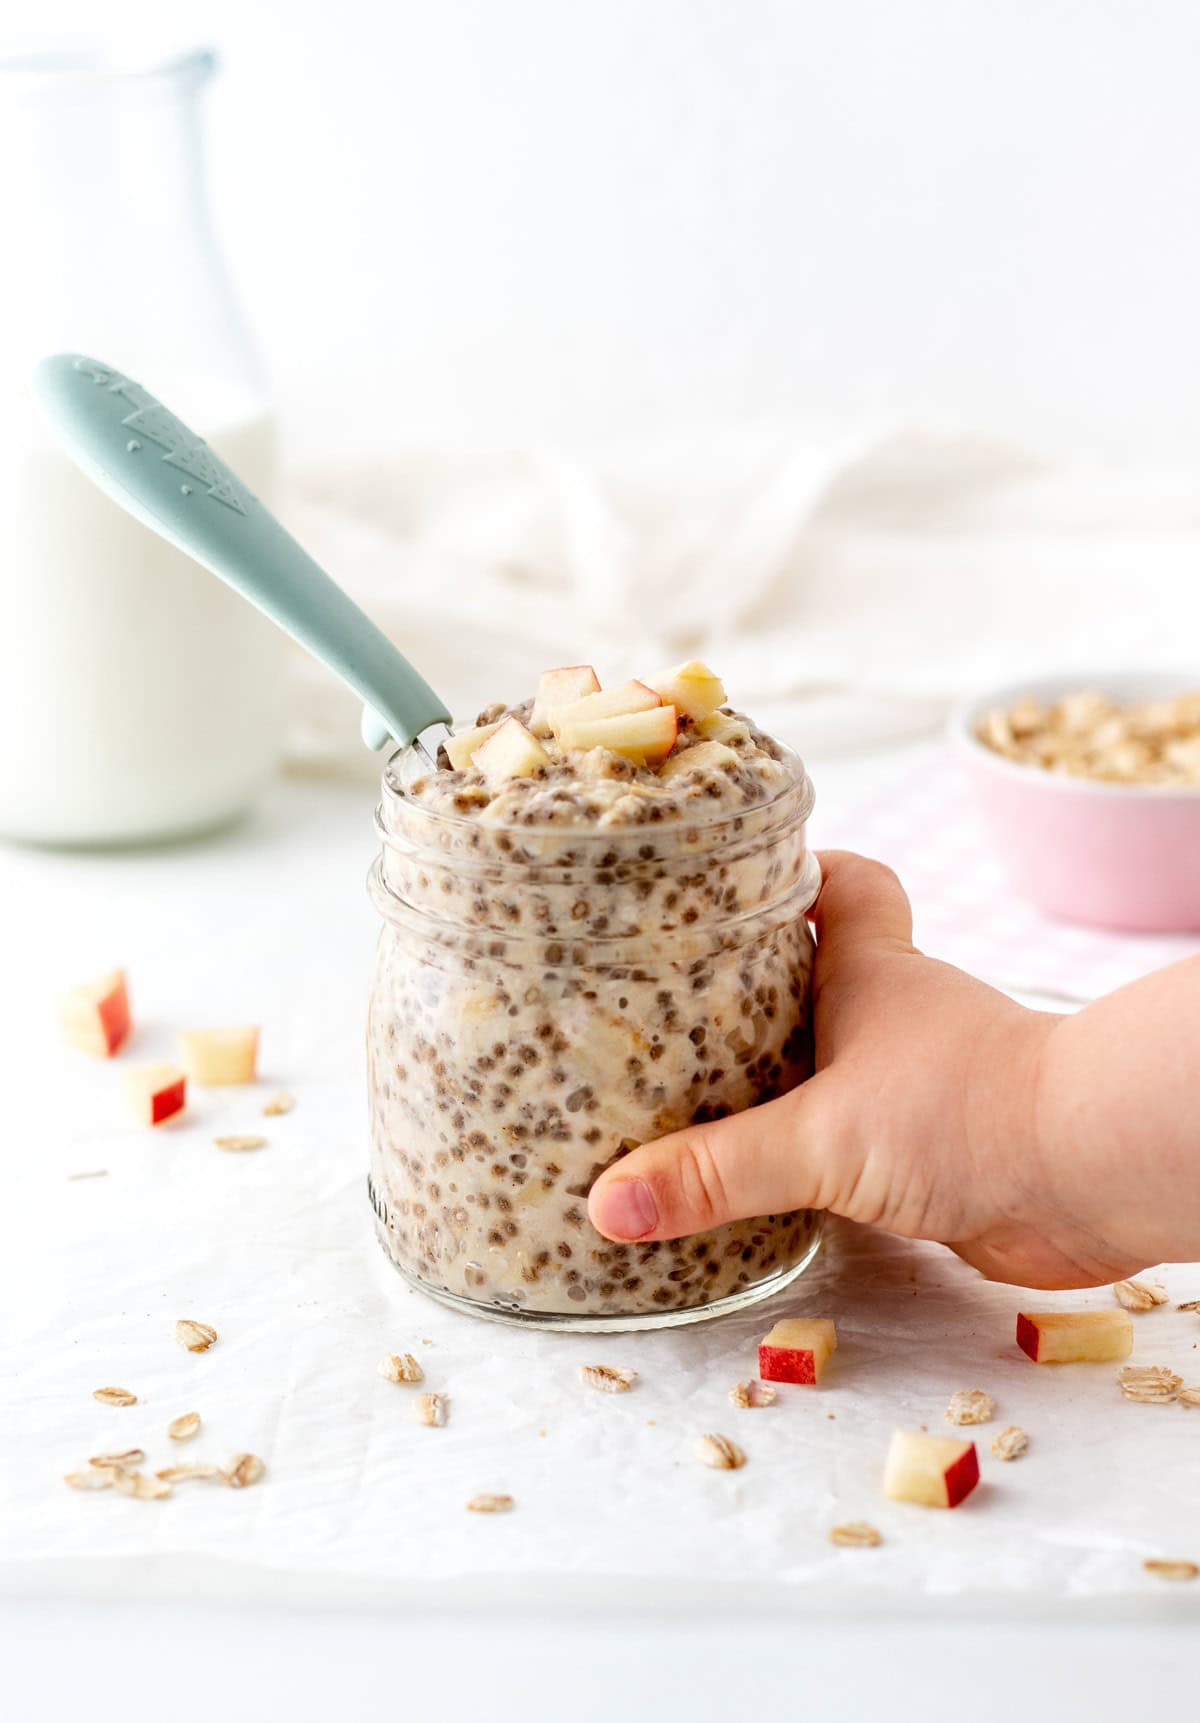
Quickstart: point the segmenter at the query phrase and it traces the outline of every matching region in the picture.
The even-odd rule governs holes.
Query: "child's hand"
[[[1059,1287],[1107,1283],[1160,1260],[1200,1255],[1200,1128],[1185,1121],[1200,1119],[1200,959],[1176,966],[1067,1019],[1025,1010],[982,982],[914,950],[908,900],[892,872],[849,852],[823,855],[825,882],[813,911],[819,942],[814,975],[815,1077],[789,1095],[725,1120],[693,1126],[633,1152],[598,1180],[588,1200],[592,1222],[616,1240],[669,1238],[708,1230],[729,1220],[806,1207],[820,1208],[906,1236],[943,1241],[988,1276],[1025,1285]]]

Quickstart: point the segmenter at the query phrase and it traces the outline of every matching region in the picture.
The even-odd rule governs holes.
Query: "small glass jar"
[[[605,828],[498,825],[434,811],[405,795],[400,755],[386,769],[377,819],[383,848],[369,875],[371,895],[383,918],[369,1016],[370,1196],[383,1249],[410,1283],[446,1303],[498,1321],[586,1330],[646,1328],[715,1316],[773,1293],[804,1270],[819,1243],[820,1216],[806,1210],[742,1221],[675,1242],[612,1243],[590,1227],[586,1197],[596,1177],[631,1149],[692,1122],[718,1118],[787,1092],[811,1072],[810,991],[813,944],[806,917],[820,881],[805,835],[813,790],[800,761],[790,754],[787,788],[767,802],[707,820]]]

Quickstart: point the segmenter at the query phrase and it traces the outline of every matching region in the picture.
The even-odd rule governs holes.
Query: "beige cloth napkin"
[[[957,695],[1025,675],[1150,667],[1200,675],[1188,645],[1200,637],[1200,487],[1192,475],[1073,467],[980,435],[861,431],[818,448],[775,427],[580,461],[539,449],[408,453],[297,476],[283,501],[291,525],[465,718],[491,699],[524,695],[546,665],[593,660],[606,680],[693,653],[713,660],[735,700],[811,751],[848,750],[933,729]],[[291,761],[301,767],[373,773],[358,741],[355,702],[319,667],[298,659]]]

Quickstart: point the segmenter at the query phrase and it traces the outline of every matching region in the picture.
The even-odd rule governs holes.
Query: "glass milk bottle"
[[[215,66],[211,54],[199,52],[133,67],[85,54],[0,62],[0,157],[8,165],[0,189],[6,261],[0,280],[0,792],[0,837],[73,846],[155,841],[215,828],[245,810],[273,769],[281,743],[285,660],[282,637],[242,599],[112,504],[57,450],[32,402],[28,378],[38,357],[64,349],[96,357],[144,383],[192,425],[260,493],[270,489],[273,423],[253,353],[214,242],[205,199],[200,98]]]

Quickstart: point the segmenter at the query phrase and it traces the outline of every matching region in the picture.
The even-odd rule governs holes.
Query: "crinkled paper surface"
[[[1140,1564],[1148,1556],[1200,1557],[1200,1409],[1124,1402],[1111,1366],[1036,1368],[1012,1344],[1017,1308],[1108,1306],[1112,1292],[1031,1296],[985,1283],[946,1252],[836,1225],[810,1274],[772,1304],[706,1326],[612,1337],[543,1335],[480,1323],[443,1310],[404,1286],[372,1241],[365,1191],[361,1026],[372,930],[360,885],[369,851],[369,810],[354,791],[292,787],[247,831],[190,851],[92,859],[6,854],[0,864],[15,919],[2,1031],[12,1054],[4,1104],[3,1313],[0,1515],[5,1562],[196,1554],[304,1574],[429,1583],[454,1576],[611,1576],[651,1582],[770,1582],[813,1599],[848,1587],[865,1602],[978,1594],[1121,1599],[1154,1591]],[[56,1046],[50,1006],[54,990],[117,959],[129,963],[139,1032],[127,1061],[169,1056],[173,1027],[247,1019],[263,1021],[265,1079],[255,1090],[197,1091],[186,1118],[153,1134],[124,1120],[119,1092],[123,1064],[93,1063]],[[884,1501],[879,1486],[889,1434],[898,1426],[948,1432],[943,1409],[956,1388],[994,1394],[998,1419],[977,1431],[984,1483],[952,1514]],[[267,1462],[264,1481],[241,1492],[195,1482],[161,1503],[70,1491],[60,1479],[97,1451],[143,1445],[151,1467],[253,1451]],[[841,1345],[820,1390],[783,1386],[772,1408],[735,1411],[727,1390],[755,1372],[755,1341],[785,1311],[835,1317]],[[1135,1318],[1137,1360],[1167,1364],[1200,1383],[1200,1315],[1176,1311],[1174,1301],[1200,1297],[1200,1267],[1161,1270],[1172,1304]],[[375,1373],[381,1354],[412,1350],[452,1406],[445,1429],[420,1426],[410,1390]],[[706,1470],[692,1450],[705,1430],[734,1436],[750,1458],[736,1473]],[[604,1396],[580,1385],[578,1366],[596,1361],[638,1370],[633,1392]],[[830,1525],[866,1518],[884,1534],[879,1550],[836,1550],[826,1540]],[[213,1324],[220,1340],[203,1356],[186,1353],[172,1339],[180,1315]],[[1029,1431],[1029,1455],[1006,1465],[988,1453],[989,1438],[1010,1422]],[[494,1518],[464,1511],[478,1491],[511,1492],[516,1511]],[[203,1415],[201,1434],[183,1446],[167,1441],[167,1421],[193,1408]],[[222,1154],[213,1137],[261,1130],[269,1145],[256,1153]],[[128,1410],[97,1405],[91,1390],[112,1383],[139,1395]],[[261,1104],[280,1085],[297,1096],[292,1114],[264,1119]]]

